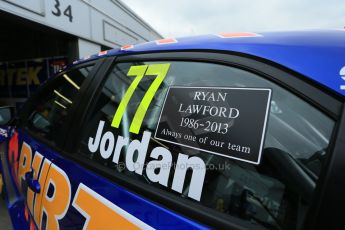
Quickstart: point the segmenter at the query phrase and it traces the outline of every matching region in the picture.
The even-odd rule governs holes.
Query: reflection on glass
[[[80,90],[80,87],[71,79],[66,75],[68,74],[63,74],[63,77],[74,87],[78,90]]]
[[[54,93],[61,97],[62,98],[69,103],[72,104],[72,101],[60,93],[56,90],[54,90]]]

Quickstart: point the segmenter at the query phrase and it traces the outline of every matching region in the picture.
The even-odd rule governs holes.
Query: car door
[[[42,171],[45,161],[49,168],[45,176],[44,186],[40,195],[34,194],[33,216],[37,219],[37,226],[42,229],[116,228],[120,226],[132,229],[204,229],[208,228],[227,229],[259,228],[278,229],[300,229],[305,223],[310,208],[319,197],[315,187],[320,185],[320,177],[326,172],[328,158],[334,154],[329,146],[337,135],[336,125],[339,121],[341,103],[336,96],[326,93],[304,82],[297,77],[263,63],[237,56],[205,53],[171,53],[120,57],[113,65],[103,68],[101,73],[89,83],[82,97],[73,110],[71,120],[63,121],[65,138],[62,151],[58,151],[49,138],[62,136],[55,133],[51,136],[46,133],[46,121],[34,126],[35,118],[25,124],[31,130],[42,129],[45,133],[36,135],[26,130],[32,136],[24,138],[31,148],[41,145],[37,152],[44,152]],[[245,135],[229,134],[224,121],[218,118],[226,114],[230,120],[237,119],[236,108],[241,115],[246,110],[251,111],[244,122],[229,121],[228,126],[234,127],[239,123],[243,129],[248,129]],[[207,119],[189,116],[191,112],[184,106],[194,98],[211,111]],[[250,159],[242,156],[249,156],[248,147],[254,148],[253,143],[263,143],[260,156],[259,145],[256,158]],[[63,93],[58,95],[60,107],[68,105],[72,100]],[[214,141],[212,146],[192,144],[194,140],[206,140],[206,136]],[[221,110],[217,113],[210,107],[223,107],[227,105],[227,110]],[[240,94],[229,102],[226,95],[234,93]],[[203,136],[197,136],[197,129],[206,129]],[[156,131],[165,125],[168,129],[157,135]],[[245,124],[251,120],[256,133]],[[184,126],[182,131],[176,131],[176,117],[178,126]],[[231,138],[225,145],[221,135]],[[181,140],[179,133],[188,135]],[[38,212],[35,217],[36,205]],[[222,146],[228,149],[224,152]]]
[[[38,219],[37,226],[41,229],[114,229],[118,228],[133,229],[210,229],[197,221],[193,221],[187,218],[146,199],[132,191],[111,181],[80,164],[80,160],[85,160],[67,149],[64,151],[45,151],[44,157],[50,165],[45,181],[45,187],[41,194],[41,209]],[[69,132],[65,133],[67,140],[72,136],[76,135],[81,136],[83,130],[74,128],[75,119],[70,123]],[[81,101],[73,116],[78,121],[82,120],[80,114],[87,112],[82,108],[86,105]],[[85,95],[94,95],[99,93],[94,91],[96,84],[101,76],[97,76],[90,84],[89,92]],[[105,68],[102,72],[107,73],[109,69]],[[88,98],[87,103],[90,98],[85,96],[84,99]]]
[[[13,177],[6,183],[9,200],[9,208],[14,226],[17,229],[41,227],[42,211],[41,205],[45,200],[43,194],[46,190],[46,181],[53,159],[48,157],[54,152],[62,152],[66,129],[70,115],[74,105],[76,105],[87,85],[87,80],[95,66],[94,62],[62,72],[57,76],[51,79],[39,90],[37,94],[33,95],[25,105],[21,113],[16,126],[12,131],[12,135],[8,144],[7,159],[2,160],[6,163],[7,174]],[[43,210],[50,209],[43,206]]]
[[[92,84],[91,75],[98,77],[95,71],[102,70],[101,66],[94,70],[93,64],[84,64],[62,73],[44,87],[26,106],[22,115],[26,120],[17,130],[11,141],[18,143],[20,151],[18,163],[18,181],[25,186],[31,180],[36,180],[40,186],[40,190],[30,187],[23,187],[24,195],[26,199],[25,209],[26,217],[32,228],[45,229],[82,229],[86,221],[88,228],[102,228],[102,222],[105,229],[114,226],[119,226],[131,229],[153,229],[149,224],[153,216],[159,216],[160,221],[154,225],[161,224],[170,226],[174,222],[178,227],[203,229],[204,227],[185,218],[177,216],[172,212],[147,201],[113,184],[78,165],[76,162],[68,159],[69,154],[64,149],[64,142],[69,133],[72,121],[68,119],[82,106],[78,101],[87,93],[86,88]],[[119,202],[113,203],[116,198]]]
[[[117,226],[109,216],[120,216],[140,228],[176,229],[210,227],[224,229],[258,228],[279,229],[300,229],[306,224],[306,217],[318,196],[316,192],[333,148],[329,146],[336,134],[342,104],[339,97],[323,91],[302,80],[298,74],[294,75],[263,62],[233,55],[189,52],[138,55],[119,57],[103,78],[96,79],[91,88],[93,98],[85,98],[83,111],[76,115],[67,144],[69,149],[68,162],[62,157],[59,167],[70,175],[71,184],[80,184],[71,190],[72,207],[67,212],[66,226]],[[100,204],[108,206],[110,215],[105,215],[101,208],[94,211],[91,204]],[[229,128],[237,126],[236,132],[230,133]],[[72,216],[80,216],[76,223]],[[229,99],[225,99],[227,95],[234,95]],[[73,162],[78,162],[79,166],[73,166]],[[80,193],[89,198],[82,199]],[[198,107],[193,108],[193,100]]]

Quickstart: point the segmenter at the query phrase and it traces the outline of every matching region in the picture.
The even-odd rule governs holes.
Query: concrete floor
[[[11,230],[13,229],[12,226],[8,212],[7,208],[6,207],[5,201],[0,197],[0,229],[3,230]]]

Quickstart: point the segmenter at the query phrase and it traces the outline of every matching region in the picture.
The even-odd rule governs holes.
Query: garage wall
[[[115,0],[5,0],[0,2],[0,9],[7,12],[55,29],[57,29],[91,42],[110,47],[118,47],[128,43],[133,44],[161,38],[161,35],[159,34],[125,5],[121,1]]]

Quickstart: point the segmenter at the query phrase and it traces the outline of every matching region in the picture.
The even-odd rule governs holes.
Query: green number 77
[[[156,92],[166,76],[170,66],[169,62],[165,64],[155,64],[147,65],[131,66],[126,76],[135,76],[135,78],[127,90],[117,109],[117,110],[113,118],[111,126],[117,128],[119,127],[122,118],[128,104],[135,90],[140,82],[144,76],[150,76],[154,75],[157,76],[148,89],[138,107],[131,124],[129,131],[133,133],[138,134],[140,130],[142,122],[145,116],[149,106]]]

